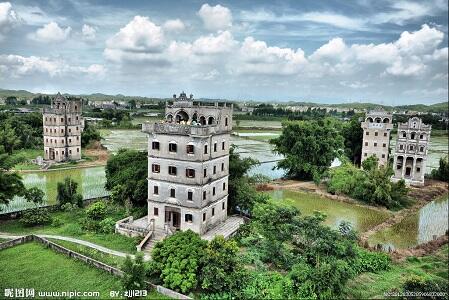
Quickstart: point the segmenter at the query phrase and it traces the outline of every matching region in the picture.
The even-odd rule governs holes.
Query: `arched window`
[[[373,122],[373,118],[369,117],[366,119],[366,122],[372,123]]]
[[[206,125],[206,118],[203,116],[201,116],[200,119],[200,124],[202,125]]]
[[[377,123],[381,123],[381,119],[382,118],[378,117],[376,118],[375,119],[376,124]]]
[[[211,115],[208,119],[208,125],[213,125],[214,123],[214,119]]]
[[[389,118],[384,118],[383,121],[383,123],[389,123],[390,122]]]
[[[166,116],[166,120],[169,122],[172,122],[173,120],[173,115],[169,114]]]
[[[187,122],[188,122],[189,118],[189,116],[186,112],[181,110],[182,111],[179,111],[176,115],[176,123]]]

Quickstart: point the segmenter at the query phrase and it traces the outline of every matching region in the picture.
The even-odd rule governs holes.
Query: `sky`
[[[198,98],[274,101],[310,101],[324,103],[369,102],[390,105],[443,102],[448,100],[448,0],[413,1],[409,0],[354,0],[319,1],[315,0],[271,1],[133,1],[105,0],[101,1],[55,0],[0,1],[0,89],[24,89],[34,92],[83,94],[98,93],[156,97],[170,97],[183,91]]]

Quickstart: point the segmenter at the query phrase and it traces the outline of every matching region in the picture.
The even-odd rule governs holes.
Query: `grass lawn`
[[[61,291],[100,292],[100,299],[109,299],[110,291],[122,291],[122,287],[119,278],[90,266],[80,261],[75,260],[46,248],[42,245],[35,243],[28,243],[0,251],[0,287],[1,294],[6,288],[31,288],[35,289],[35,295],[38,299],[38,291]],[[147,299],[168,299],[152,290]]]
[[[395,288],[399,290],[407,277],[411,275],[417,275],[425,278],[434,279],[445,279],[449,284],[448,277],[448,245],[446,245],[434,254],[429,256],[425,256],[420,258],[412,257],[403,262],[393,264],[390,270],[377,273],[366,273],[362,274],[348,283],[347,288],[347,296],[354,299],[383,298],[384,293],[389,291]]]
[[[80,222],[85,216],[84,209],[79,209],[71,212],[55,212],[51,213],[52,219],[57,218],[61,220],[62,225],[57,227],[50,225],[45,225],[30,227],[26,227],[18,220],[0,221],[0,231],[16,234],[25,234],[29,233],[61,235],[76,238],[87,241],[115,250],[131,254],[136,252],[136,248],[137,240],[133,238],[118,234],[113,233],[109,234],[91,232],[87,232],[82,229]],[[112,217],[114,220],[118,220],[124,217],[123,212],[114,210],[108,213],[107,217]],[[114,208],[114,206],[109,207]]]
[[[31,159],[36,159],[36,157],[40,156],[44,157],[43,149],[23,149],[21,150],[13,152],[15,156],[20,157],[18,156],[22,157],[27,161],[25,161],[14,166],[14,170],[37,170],[41,168],[37,165],[30,162]]]
[[[71,242],[62,240],[52,239],[48,239],[55,243],[66,248],[84,255],[114,267],[121,268],[125,258],[105,253],[89,247]]]

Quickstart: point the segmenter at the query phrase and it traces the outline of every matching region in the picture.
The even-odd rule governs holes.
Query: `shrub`
[[[359,248],[357,252],[356,262],[353,267],[357,273],[367,272],[371,272],[375,273],[381,271],[388,270],[390,267],[391,259],[386,253],[378,252],[373,252],[360,248]]]
[[[447,293],[447,283],[443,280],[439,280],[435,279],[425,278],[415,275],[412,275],[406,279],[403,285],[403,292],[432,292],[439,293],[437,292]],[[438,299],[436,298],[429,298],[432,299]]]
[[[61,206],[61,210],[68,212],[74,211],[74,210],[78,209],[78,206],[75,204],[70,203],[66,203],[62,205]]]
[[[57,198],[58,202],[62,205],[66,203],[69,203],[76,204],[81,207],[82,205],[82,198],[77,192],[78,183],[69,177],[65,177],[67,178],[64,178],[64,182],[58,182],[57,187]]]
[[[86,213],[89,218],[93,220],[99,220],[103,219],[106,214],[106,205],[104,201],[99,201],[92,204],[86,209]]]
[[[63,222],[61,218],[55,217],[54,217],[52,221],[51,226],[56,227],[60,227],[62,224],[63,226]]]
[[[140,251],[132,260],[130,256],[127,256],[123,264],[122,269],[124,275],[122,279],[122,283],[124,290],[139,290],[146,289],[146,285],[144,281],[145,279],[145,266],[143,260],[143,255]]]
[[[47,209],[43,208],[37,208],[35,209],[27,210],[23,212],[21,220],[19,221],[26,226],[31,226],[49,224],[51,223],[52,219]]]
[[[97,232],[99,232],[101,227],[98,220],[96,220],[89,218],[83,218],[80,223],[81,223],[81,228],[86,231]]]
[[[116,222],[111,218],[109,217],[99,222],[99,228],[100,232],[107,233],[113,233],[115,228],[115,224]]]
[[[77,236],[83,234],[83,233],[82,229],[80,225],[75,223],[70,223],[66,225],[64,229],[65,229],[65,231],[68,235]]]

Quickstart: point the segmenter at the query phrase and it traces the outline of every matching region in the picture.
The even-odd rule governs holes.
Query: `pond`
[[[63,181],[65,177],[70,177],[78,183],[78,191],[82,194],[84,199],[106,196],[109,193],[105,190],[104,185],[106,180],[104,167],[95,167],[91,168],[85,168],[65,170],[55,170],[43,172],[39,172],[22,174],[24,184],[27,188],[34,187],[40,188],[45,194],[44,198],[45,202],[44,204],[56,204],[57,188],[57,183]],[[0,211],[3,213],[21,210],[26,208],[30,208],[36,206],[32,203],[29,203],[21,197],[15,197],[8,206],[0,205]]]
[[[432,240],[434,236],[442,236],[448,229],[448,196],[444,194],[444,196],[433,201],[423,207],[417,212],[406,217],[399,223],[378,232],[369,238],[369,245],[374,246],[381,244],[386,251],[389,248],[393,249],[398,248],[410,248],[427,242]]]
[[[381,223],[390,217],[392,213],[385,211],[381,211],[362,206],[352,204],[329,199],[316,194],[297,191],[285,190],[277,190],[273,191],[267,192],[274,201],[278,201],[285,204],[292,205],[298,208],[303,215],[310,215],[315,211],[319,211],[326,214],[327,216],[325,223],[333,228],[337,228],[342,221],[350,222],[354,229],[359,232],[363,232]]]

